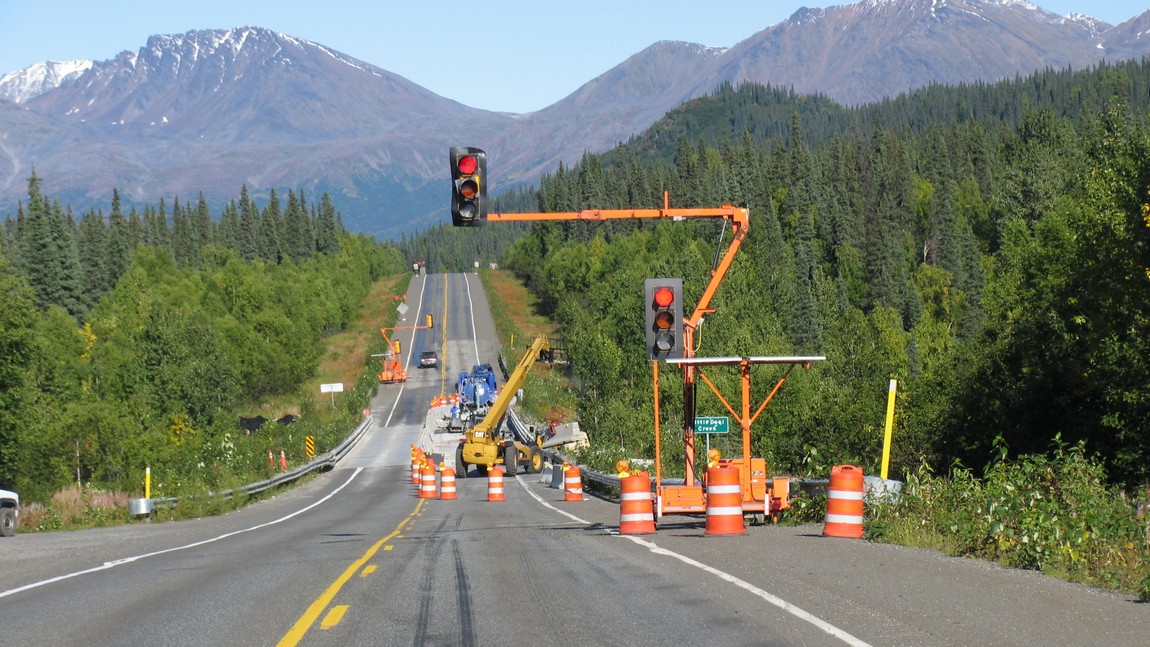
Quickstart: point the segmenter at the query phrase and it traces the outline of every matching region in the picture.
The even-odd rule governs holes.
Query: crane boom
[[[499,395],[480,422],[465,433],[469,439],[474,435],[482,434],[479,438],[489,438],[502,420],[514,395],[522,385],[532,366],[539,357],[541,352],[549,349],[549,343],[546,336],[538,336],[511,374]]]
[[[542,457],[539,448],[523,444],[513,440],[498,439],[496,432],[516,393],[523,384],[529,371],[537,360],[551,349],[547,336],[539,336],[528,349],[504,385],[502,390],[479,423],[466,430],[457,450],[455,471],[458,477],[467,478],[468,465],[476,465],[485,470],[502,461],[509,474],[515,474],[522,458],[529,474],[538,472],[542,464]]]

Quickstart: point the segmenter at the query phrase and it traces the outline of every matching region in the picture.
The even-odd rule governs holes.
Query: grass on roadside
[[[539,313],[537,298],[511,272],[503,270],[483,270],[480,274],[491,308],[496,329],[504,349],[504,359],[511,367],[518,362],[526,348],[540,335],[546,335],[554,345],[563,343],[557,337],[559,327]],[[563,364],[551,365],[536,363],[525,382],[524,389],[525,395],[524,410],[530,416],[541,421],[557,417],[567,420],[577,419],[575,412],[575,399],[570,389],[566,371]]]

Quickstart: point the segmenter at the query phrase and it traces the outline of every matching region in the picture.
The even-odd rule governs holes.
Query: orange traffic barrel
[[[717,466],[707,468],[706,507],[706,535],[737,535],[745,533],[742,503],[742,488],[740,482],[740,472],[738,467]]]
[[[505,501],[504,486],[504,477],[503,468],[496,466],[488,469],[488,496],[486,500],[496,502]]]
[[[864,475],[860,468],[848,465],[832,467],[828,491],[826,515],[823,536],[861,538],[864,533],[863,525],[864,505]]]
[[[651,534],[656,530],[654,521],[652,492],[648,472],[637,472],[620,479],[621,486],[619,534]]]
[[[412,483],[418,487],[420,483],[421,460],[413,456],[411,464],[411,477]]]
[[[425,461],[421,466],[420,471],[420,481],[419,498],[438,498],[438,491],[436,479],[436,470],[434,464]]]
[[[581,474],[579,466],[569,466],[564,473],[564,481],[565,501],[583,501],[583,492],[581,484]]]
[[[456,481],[454,469],[448,467],[444,467],[441,471],[441,482],[439,498],[443,500],[453,500],[457,499]]]

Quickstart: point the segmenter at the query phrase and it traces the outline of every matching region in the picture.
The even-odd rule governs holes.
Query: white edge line
[[[476,355],[476,364],[480,364],[481,362],[478,349],[478,341],[474,315],[475,311],[471,294],[469,275],[465,272],[464,276],[471,322],[471,327]]]
[[[402,395],[402,393],[406,386],[406,381],[401,383],[392,407],[382,425],[384,427],[390,426],[390,422],[395,412]],[[414,340],[417,330],[412,330],[409,338],[408,347],[407,359],[404,365],[404,370],[409,371],[414,350]],[[422,311],[422,303],[427,290],[428,274],[421,275],[423,281],[420,290],[416,316]]]
[[[331,492],[310,505],[278,519],[248,528],[227,533],[208,539],[181,546],[165,549],[144,554],[110,561],[98,566],[36,582],[5,591],[0,591],[0,598],[83,575],[109,569],[150,557],[192,548],[212,543],[241,534],[275,525],[288,520],[306,512],[326,502],[352,482],[364,468],[360,467],[355,470],[346,481]]]
[[[661,547],[654,543],[635,536],[623,535],[613,532],[616,536],[630,540],[638,545],[646,547],[653,553],[674,558],[716,576],[753,594],[781,609],[854,647],[872,647],[868,643],[806,611],[801,608],[739,578],[683,555]],[[580,523],[591,525],[588,521],[560,509],[545,501],[523,482],[517,474],[516,479],[528,494],[545,507]]]

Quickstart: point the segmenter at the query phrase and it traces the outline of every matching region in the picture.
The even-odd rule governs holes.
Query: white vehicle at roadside
[[[0,536],[9,537],[15,535],[19,514],[19,495],[14,492],[0,489]]]

